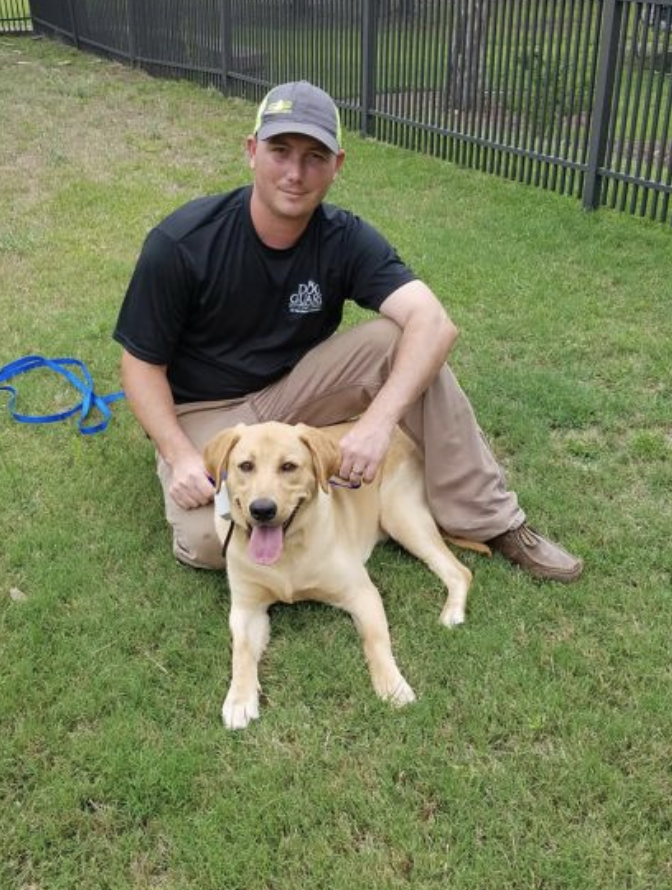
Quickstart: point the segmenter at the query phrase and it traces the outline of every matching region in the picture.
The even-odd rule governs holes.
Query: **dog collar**
[[[231,520],[230,504],[226,482],[226,473],[222,473],[219,491],[215,491],[214,502],[217,515],[227,520]],[[215,481],[208,473],[208,478],[213,487],[216,485]]]

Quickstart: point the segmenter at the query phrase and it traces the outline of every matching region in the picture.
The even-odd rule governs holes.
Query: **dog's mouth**
[[[248,553],[253,562],[262,565],[273,565],[281,558],[284,542],[284,536],[290,527],[304,501],[300,500],[290,515],[284,523],[277,524],[260,522],[254,523],[248,523],[247,529],[249,538],[248,545]]]

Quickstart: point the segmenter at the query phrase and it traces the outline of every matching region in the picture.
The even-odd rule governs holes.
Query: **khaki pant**
[[[240,422],[253,423],[273,420],[322,426],[347,420],[365,411],[390,374],[400,329],[388,319],[379,318],[337,334],[312,350],[282,379],[260,391],[242,399],[177,405],[178,420],[193,443],[200,449],[217,432]],[[447,364],[422,396],[402,418],[401,425],[424,452],[427,492],[432,512],[439,526],[452,535],[483,542],[518,525],[525,519],[514,493],[507,490],[505,478],[478,426],[473,410]],[[173,529],[175,556],[182,562],[201,568],[224,568],[224,562],[214,528],[212,505],[188,511],[179,508],[168,493],[170,469],[159,456],[157,466],[164,493],[167,518]]]

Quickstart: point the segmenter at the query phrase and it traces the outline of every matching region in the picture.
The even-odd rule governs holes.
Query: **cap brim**
[[[309,136],[315,139],[327,147],[332,153],[337,154],[340,149],[339,143],[331,133],[323,128],[315,125],[298,123],[298,122],[277,121],[263,124],[256,133],[256,137],[262,140],[266,140],[274,136],[291,133]]]

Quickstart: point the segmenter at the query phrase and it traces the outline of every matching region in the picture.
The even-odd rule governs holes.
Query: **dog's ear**
[[[317,481],[324,492],[329,494],[329,478],[337,473],[340,467],[341,456],[339,447],[333,440],[319,429],[302,424],[298,424],[299,438],[304,443],[311,453]]]
[[[222,477],[228,463],[230,452],[240,439],[244,425],[239,423],[236,427],[224,430],[215,436],[206,443],[203,454],[205,466],[207,471],[215,483],[216,493],[221,489]]]

